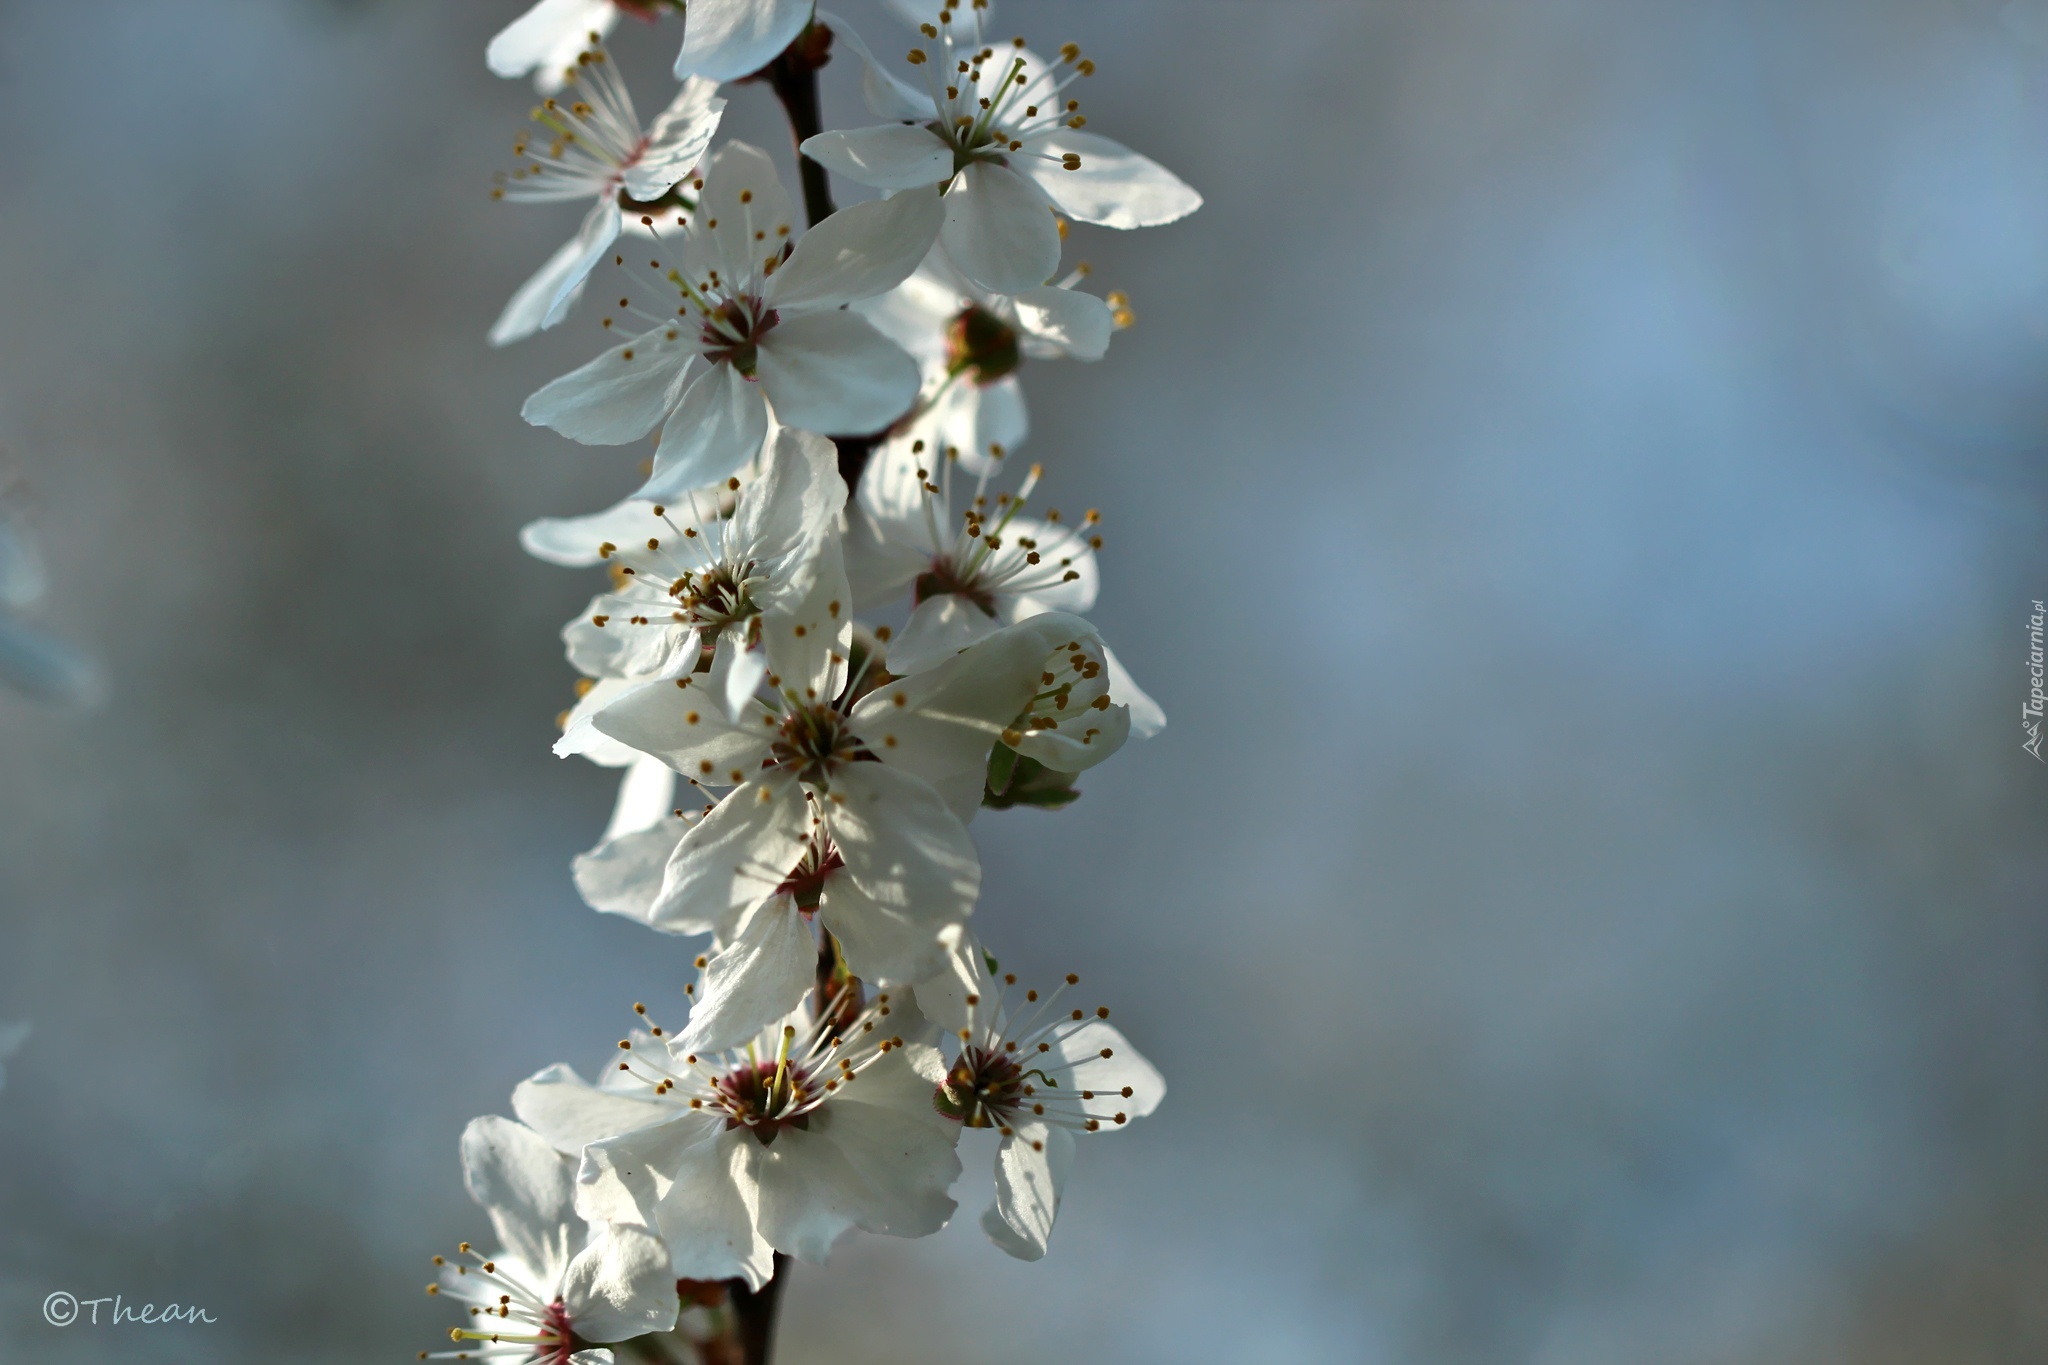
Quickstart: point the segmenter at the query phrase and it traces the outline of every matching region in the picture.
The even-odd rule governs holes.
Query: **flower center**
[[[754,378],[758,360],[758,342],[780,322],[777,310],[765,308],[761,300],[750,296],[728,298],[704,319],[702,335],[706,359],[712,363],[727,363],[745,377]]]
[[[775,894],[792,896],[800,912],[814,913],[821,902],[824,886],[831,875],[846,866],[840,854],[830,840],[815,834],[801,860],[776,889]]]
[[[694,621],[705,628],[714,629],[759,615],[760,609],[749,594],[751,562],[742,566],[722,562],[695,574],[687,575],[670,588],[670,592]]]
[[[956,372],[970,371],[977,385],[986,386],[1014,372],[1022,360],[1017,332],[1000,318],[977,305],[970,305],[951,321],[946,332],[947,354],[950,369]]]
[[[715,1098],[726,1114],[726,1130],[747,1127],[764,1146],[770,1145],[784,1127],[807,1130],[810,1118],[804,1107],[812,1097],[811,1079],[807,1071],[793,1063],[766,1061],[746,1063],[715,1083]]]
[[[785,715],[777,738],[771,745],[771,759],[777,766],[795,771],[802,780],[822,785],[833,768],[858,756],[860,743],[845,726],[843,716],[829,705],[795,706]]]
[[[998,614],[995,594],[979,583],[977,575],[971,572],[962,573],[953,557],[940,555],[932,560],[930,569],[918,576],[914,583],[914,605],[920,605],[926,600],[948,594],[960,596],[972,603],[992,619]]]
[[[540,1336],[554,1339],[537,1345],[534,1360],[549,1365],[568,1365],[574,1355],[583,1348],[584,1343],[573,1332],[568,1312],[563,1301],[558,1298],[546,1309],[540,1324]]]
[[[997,1127],[1010,1121],[1019,1106],[1024,1089],[1025,1073],[1013,1059],[1001,1052],[977,1046],[966,1047],[934,1093],[933,1104],[936,1111],[963,1122],[967,1128]]]

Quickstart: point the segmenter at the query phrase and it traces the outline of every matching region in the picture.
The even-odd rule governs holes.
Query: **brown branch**
[[[779,1251],[773,1257],[773,1275],[760,1290],[749,1289],[744,1278],[729,1281],[729,1303],[736,1320],[738,1343],[744,1365],[769,1365],[780,1298],[786,1279],[790,1258]]]

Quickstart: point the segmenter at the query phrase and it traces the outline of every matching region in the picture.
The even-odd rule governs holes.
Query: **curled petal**
[[[1065,214],[1076,220],[1121,229],[1165,225],[1186,216],[1201,206],[1202,197],[1164,167],[1110,139],[1081,131],[1063,128],[1030,144],[1031,151],[1051,156],[1019,158],[1017,164]],[[1067,170],[1060,159],[1070,154],[1080,157],[1079,169]]]

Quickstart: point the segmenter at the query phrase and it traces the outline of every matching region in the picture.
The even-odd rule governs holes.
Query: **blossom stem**
[[[773,1260],[773,1275],[759,1290],[750,1289],[743,1278],[729,1281],[729,1302],[735,1318],[741,1361],[746,1365],[769,1365],[778,1307],[790,1258],[781,1252],[775,1252]]]
[[[819,90],[818,71],[829,59],[832,33],[821,24],[809,24],[785,50],[760,73],[766,77],[786,111],[796,146],[823,131]],[[835,211],[825,167],[798,151],[799,170],[808,224],[814,227]]]

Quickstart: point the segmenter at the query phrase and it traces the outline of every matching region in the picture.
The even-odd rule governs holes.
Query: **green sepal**
[[[1080,793],[1073,785],[1074,775],[1052,769],[999,744],[991,759],[989,780],[985,786],[983,805],[988,808],[1001,809],[1024,806],[1046,809],[1059,809],[1078,799]],[[995,782],[998,758],[1007,755],[1003,762],[1003,784],[999,789]]]

